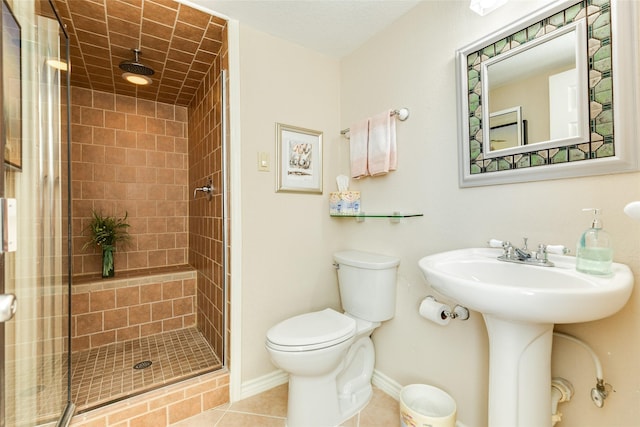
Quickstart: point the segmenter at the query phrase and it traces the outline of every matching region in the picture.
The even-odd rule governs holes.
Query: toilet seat
[[[293,352],[298,352],[314,350],[330,347],[350,339],[356,334],[356,321],[352,318],[327,307],[327,309],[295,316],[285,320],[272,327],[267,333],[267,346],[275,350]]]

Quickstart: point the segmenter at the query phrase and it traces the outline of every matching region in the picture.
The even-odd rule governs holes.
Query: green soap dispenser
[[[611,268],[613,259],[613,250],[609,234],[602,229],[602,222],[599,217],[600,209],[587,208],[582,211],[592,211],[594,216],[591,227],[583,233],[577,243],[576,258],[576,270],[585,273],[596,275],[608,275],[612,272]]]

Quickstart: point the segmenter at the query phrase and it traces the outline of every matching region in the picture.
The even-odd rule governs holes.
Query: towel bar
[[[397,118],[401,121],[406,121],[409,116],[409,109],[407,108],[402,108],[400,109],[393,110],[390,112],[390,116],[397,116]],[[347,128],[340,131],[341,135],[345,135],[350,132],[350,128]]]

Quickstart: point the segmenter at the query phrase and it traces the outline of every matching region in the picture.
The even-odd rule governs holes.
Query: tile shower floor
[[[192,376],[217,369],[221,367],[220,361],[199,331],[195,327],[168,332],[73,353],[72,362],[71,397],[79,412],[109,402]],[[143,369],[135,369],[134,365],[151,360],[151,365]]]

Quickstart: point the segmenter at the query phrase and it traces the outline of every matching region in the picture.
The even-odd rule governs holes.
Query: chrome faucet
[[[522,248],[517,248],[517,246],[514,250],[516,256],[519,261],[525,261],[531,258],[531,254],[528,251],[528,245],[527,247],[528,238],[524,238],[524,244]]]
[[[495,247],[502,247],[504,253],[498,257],[498,260],[508,262],[527,264],[539,266],[550,267],[555,266],[552,262],[548,260],[548,253],[568,254],[569,250],[562,246],[550,246],[543,244],[539,244],[537,250],[533,251],[529,251],[528,246],[528,238],[524,238],[524,244],[522,248],[515,247],[508,241],[503,242],[492,239],[489,243],[490,246]]]
[[[212,185],[212,181],[213,180],[209,179],[207,184],[201,187],[196,187],[194,190],[193,194],[194,200],[196,197],[198,192],[202,192],[206,194],[209,201],[210,200],[212,199],[214,189]]]

